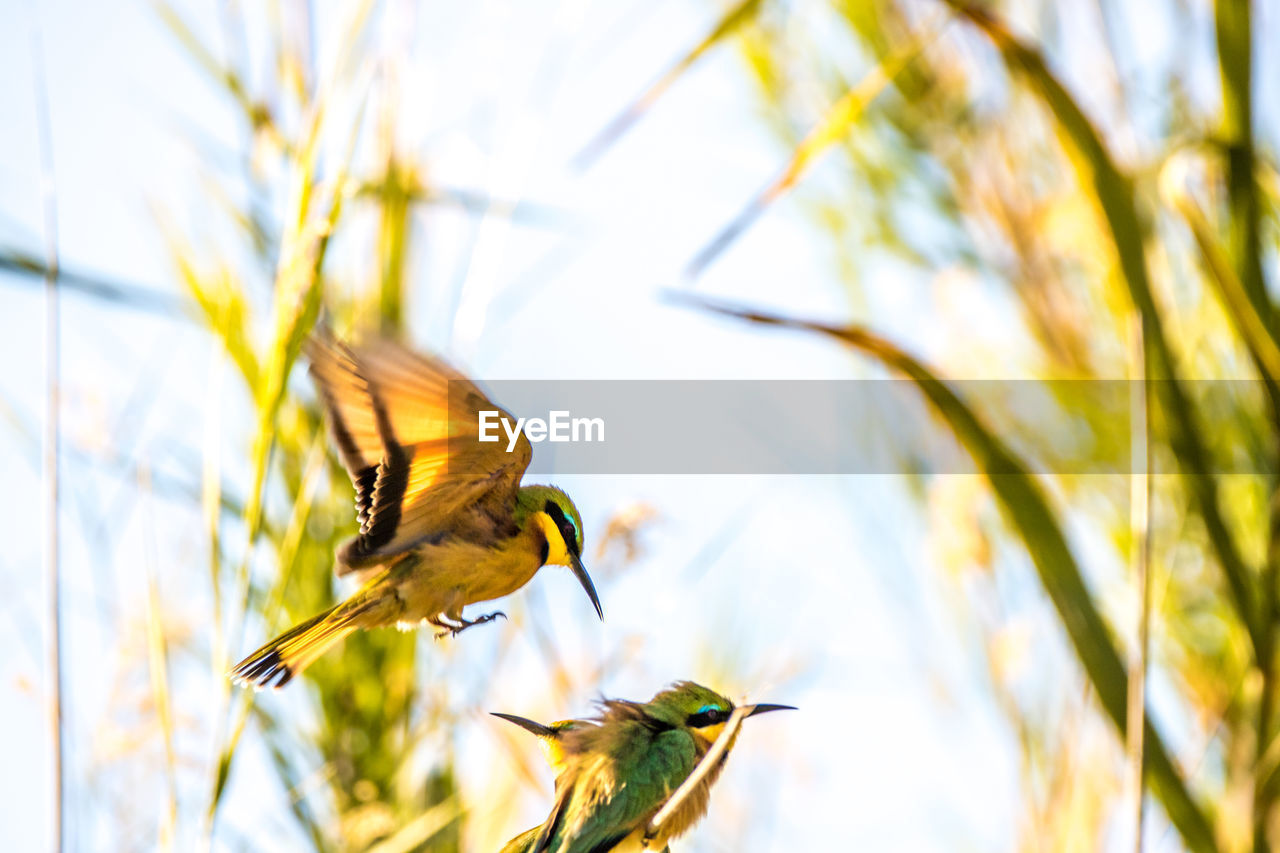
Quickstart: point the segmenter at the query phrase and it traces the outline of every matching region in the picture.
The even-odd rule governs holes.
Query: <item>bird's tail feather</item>
[[[248,656],[233,669],[231,676],[237,683],[257,687],[282,687],[334,645],[359,627],[357,619],[365,608],[340,605],[301,623],[272,640]]]

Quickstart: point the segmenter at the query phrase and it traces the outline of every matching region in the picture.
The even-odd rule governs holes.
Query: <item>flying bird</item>
[[[663,851],[669,841],[687,832],[706,813],[711,787],[718,778],[728,754],[726,750],[653,838],[646,838],[651,821],[712,747],[735,709],[732,701],[701,685],[688,681],[675,684],[644,703],[621,700],[604,700],[601,714],[595,719],[558,723],[546,728],[519,718],[501,715],[537,734],[550,747],[547,760],[558,770],[555,802],[546,821],[511,840],[500,853],[627,853],[644,850]],[[745,717],[791,708],[787,705],[759,704],[744,707]]]
[[[467,620],[462,611],[465,606],[504,597],[523,587],[543,565],[569,566],[603,620],[598,594],[582,562],[583,523],[569,495],[550,485],[520,485],[532,457],[532,446],[522,433],[509,451],[506,442],[480,441],[480,412],[496,412],[511,423],[516,421],[466,378],[439,359],[426,357],[385,339],[351,347],[319,335],[308,342],[306,352],[337,452],[353,483],[359,533],[337,550],[335,572],[340,576],[354,573],[366,581],[358,591],[331,609],[297,625],[244,658],[231,673],[237,682],[260,687],[281,687],[352,631],[388,626],[412,628],[425,621],[449,636],[504,615],[500,610]]]

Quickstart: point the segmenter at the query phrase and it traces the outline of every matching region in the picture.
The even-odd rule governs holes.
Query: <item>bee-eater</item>
[[[621,853],[646,849],[657,851],[692,827],[707,811],[710,790],[723,768],[727,750],[654,838],[644,839],[650,821],[707,753],[735,709],[732,701],[694,682],[679,682],[644,703],[606,699],[598,717],[541,734],[544,744],[550,739],[560,754],[549,761],[559,765],[555,802],[547,821],[511,840],[501,853]],[[745,707],[746,716],[790,708],[784,705],[760,704]]]
[[[308,342],[307,353],[337,451],[354,484],[359,534],[339,548],[335,562],[338,576],[357,572],[368,581],[346,600],[275,638],[239,663],[232,673],[237,681],[258,686],[283,686],[334,644],[355,630],[387,626],[410,628],[424,621],[451,635],[504,614],[499,611],[468,620],[461,613],[465,606],[506,596],[524,586],[544,564],[571,567],[602,620],[599,598],[582,562],[583,524],[577,508],[563,491],[548,485],[520,485],[533,451],[523,433],[510,452],[506,442],[480,442],[480,412],[492,412],[516,422],[466,378],[438,359],[425,357],[387,340],[353,348],[319,335]]]

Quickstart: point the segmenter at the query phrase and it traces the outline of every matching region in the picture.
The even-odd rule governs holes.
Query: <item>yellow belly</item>
[[[403,621],[415,621],[462,608],[468,605],[503,597],[519,589],[528,582],[540,567],[538,557],[519,547],[519,540],[510,540],[496,547],[453,541],[425,547],[420,552],[417,564],[395,583],[397,593],[404,603]]]

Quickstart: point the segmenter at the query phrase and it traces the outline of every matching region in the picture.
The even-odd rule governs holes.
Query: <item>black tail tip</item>
[[[251,656],[237,665],[231,673],[231,677],[234,682],[259,689],[266,688],[281,688],[291,680],[296,673],[283,659],[277,650],[272,650],[259,656]]]

